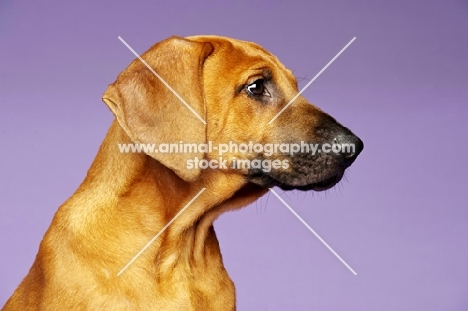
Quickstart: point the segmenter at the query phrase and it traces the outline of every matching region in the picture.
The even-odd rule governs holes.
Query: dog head
[[[185,150],[172,153],[153,153],[149,155],[173,170],[184,180],[195,181],[202,173],[202,169],[216,169],[245,176],[246,181],[265,187],[278,186],[283,189],[324,190],[334,186],[363,149],[363,142],[348,129],[340,124],[332,117],[311,104],[301,96],[295,98],[298,93],[297,82],[293,75],[275,56],[254,43],[216,36],[195,36],[186,38],[172,37],[155,45],[141,57],[155,72],[151,72],[141,60],[136,59],[107,90],[103,98],[116,116],[121,126],[134,142],[153,144],[195,145],[206,144],[204,148]],[[193,159],[197,159],[209,165],[194,165]]]

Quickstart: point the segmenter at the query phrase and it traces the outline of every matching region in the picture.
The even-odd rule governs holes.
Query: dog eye
[[[270,96],[270,95],[264,84],[264,79],[259,79],[248,85],[247,86],[247,90],[251,95],[256,96]]]

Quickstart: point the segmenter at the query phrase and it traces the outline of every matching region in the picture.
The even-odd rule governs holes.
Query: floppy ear
[[[198,144],[206,143],[206,125],[178,98],[161,81],[141,60],[136,59],[120,74],[115,82],[109,86],[103,96],[103,100],[113,112],[122,128],[134,143],[151,144],[179,144],[180,140],[185,143]],[[152,69],[204,120],[206,115],[204,103],[203,77],[202,72],[204,60],[214,50],[210,43],[197,42],[178,37],[172,37],[153,46],[141,56]],[[173,170],[178,176],[187,181],[194,181],[201,172],[200,168],[188,169],[186,161],[190,158],[196,158],[203,159],[205,153],[197,151],[189,154],[180,153],[153,153],[147,154]]]

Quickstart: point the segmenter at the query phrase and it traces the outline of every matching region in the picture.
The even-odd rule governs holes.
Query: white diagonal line
[[[325,65],[322,69],[312,80],[307,83],[307,85],[302,88],[299,93],[294,96],[289,102],[287,105],[282,108],[280,112],[278,112],[276,116],[271,119],[267,124],[271,124],[275,119],[279,117],[279,115],[283,113],[283,111],[291,105],[294,101],[298,97],[309,87],[311,83],[315,81],[327,68],[330,65],[337,59],[339,55],[347,49],[356,38],[355,36],[349,43],[336,54],[334,58]]]
[[[160,231],[157,235],[150,240],[136,255],[129,261],[125,267],[121,269],[119,273],[117,275],[119,276],[137,259],[154,241],[172,224],[195,200],[196,199],[202,194],[202,192],[206,190],[206,188],[202,188],[196,196],[186,204],[186,206],[177,213]]]
[[[290,210],[313,234],[334,254],[354,275],[357,275],[357,273],[339,256],[322,238],[304,221],[287,203],[271,188],[269,190]]]
[[[207,124],[204,119],[200,117],[196,111],[174,90],[155,70],[148,65],[146,61],[127,44],[124,39],[122,39],[119,35],[118,38],[136,57],[154,74],[171,92],[189,109],[201,122],[202,122],[206,125]]]

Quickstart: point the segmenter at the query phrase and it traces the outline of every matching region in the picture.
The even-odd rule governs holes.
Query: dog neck
[[[134,279],[134,284],[138,278],[152,276],[155,282],[167,291],[167,286],[181,286],[181,279],[196,285],[196,279],[209,278],[212,272],[217,276],[213,279],[224,280],[233,289],[232,284],[223,266],[219,246],[212,224],[217,217],[225,211],[239,208],[252,202],[265,193],[266,189],[247,183],[242,175],[211,170],[205,170],[196,182],[188,183],[178,177],[175,173],[144,153],[120,153],[117,143],[131,143],[130,139],[116,121],[114,121],[83,183],[78,189],[75,195],[58,210],[56,218],[66,218],[81,250],[106,262],[95,262],[94,265],[105,267],[106,273],[117,274],[147,243],[160,234],[123,273],[121,277]],[[207,189],[161,233],[163,229],[203,188]],[[82,236],[89,240],[79,240]]]

